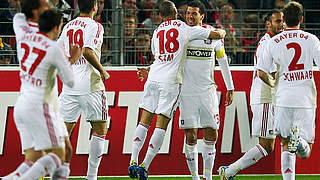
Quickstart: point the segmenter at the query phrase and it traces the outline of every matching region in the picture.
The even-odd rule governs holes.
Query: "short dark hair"
[[[203,15],[201,14],[205,14],[205,6],[201,1],[197,0],[194,0],[190,2],[186,5],[189,7],[198,7],[199,9],[200,14]]]
[[[164,17],[167,17],[173,15],[175,11],[175,8],[174,3],[168,0],[163,1],[160,5],[159,8],[159,10],[160,14]]]
[[[40,14],[39,19],[39,31],[45,33],[47,33],[51,31],[55,26],[59,26],[62,21],[63,14],[59,11],[54,9],[49,9]]]
[[[292,1],[285,5],[285,6],[282,11],[283,11],[284,15],[284,20],[287,25],[287,26],[291,27],[293,26],[297,26],[299,23],[303,15],[303,7],[300,3],[293,1]]]
[[[271,21],[271,16],[276,13],[280,13],[282,12],[278,9],[274,9],[272,10],[266,14],[266,16],[264,18],[264,22],[269,21]]]
[[[80,12],[80,13],[84,13],[86,14],[90,13],[92,9],[95,5],[96,3],[97,5],[97,0],[78,0],[78,4]]]
[[[32,10],[39,9],[41,5],[41,4],[40,0],[23,0],[22,3],[21,7],[22,13],[24,13],[27,19],[28,18],[33,18],[33,15]]]

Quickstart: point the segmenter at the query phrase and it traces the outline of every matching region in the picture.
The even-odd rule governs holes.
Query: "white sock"
[[[150,141],[146,156],[143,162],[146,170],[148,169],[154,157],[156,156],[160,149],[162,145],[166,130],[159,128],[155,128],[155,129],[151,138]]]
[[[243,155],[242,157],[232,164],[226,170],[226,175],[229,177],[233,176],[238,172],[254,164],[259,160],[264,157],[268,155],[267,151],[259,144],[256,145],[256,146],[252,148]]]
[[[10,174],[4,177],[3,176],[3,180],[10,179],[14,176],[19,177],[25,173],[33,164],[33,162],[26,160],[23,162],[22,162],[16,170]]]
[[[206,141],[204,138],[203,140],[204,142],[202,154],[203,162],[203,178],[205,178],[207,180],[212,180],[212,171],[214,166],[214,162],[216,153],[215,145],[216,141]]]
[[[138,165],[138,159],[139,153],[144,144],[147,135],[148,129],[149,128],[141,124],[139,124],[136,129],[135,132],[133,141],[132,146],[132,151],[130,163],[132,162],[132,161],[137,163]]]
[[[48,154],[42,157],[35,162],[30,169],[26,172],[19,178],[17,179],[22,180],[28,180],[37,179],[42,177],[46,175],[46,174],[50,174],[51,175],[56,169],[60,167],[61,163],[61,161],[59,157],[56,154],[52,153],[48,153]]]
[[[190,145],[185,143],[185,155],[188,167],[193,179],[199,179],[198,168],[198,151],[196,147],[196,144],[190,144]]]
[[[283,151],[281,154],[281,170],[283,178],[283,180],[294,180],[295,178],[295,167],[296,157],[295,153],[291,153],[288,151]]]
[[[70,172],[70,164],[68,163],[64,163],[57,169],[56,170],[51,177],[52,180],[67,180],[69,176]]]
[[[297,154],[300,158],[305,159],[310,153],[311,152],[310,147],[307,141],[306,141],[302,138],[300,138],[300,145],[297,151]]]
[[[96,134],[93,134],[91,138],[90,145],[89,155],[88,162],[87,179],[90,180],[96,180],[97,178],[98,170],[100,162],[102,158],[104,145],[105,140],[105,136],[100,136]]]

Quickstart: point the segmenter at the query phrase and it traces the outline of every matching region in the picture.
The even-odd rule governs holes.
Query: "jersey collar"
[[[38,34],[45,36],[49,38],[48,35],[42,32],[39,31],[35,33]]]

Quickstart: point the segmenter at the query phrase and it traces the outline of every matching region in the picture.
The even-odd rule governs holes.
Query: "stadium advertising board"
[[[108,125],[108,131],[105,146],[105,152],[99,170],[99,176],[122,176],[127,175],[127,169],[130,157],[131,143],[135,128],[138,122],[140,112],[138,107],[138,103],[142,92],[144,83],[138,80],[135,68],[110,68],[109,71],[111,78],[105,83],[108,96],[110,122]],[[252,75],[252,67],[237,67],[232,69],[232,74],[235,86],[235,94],[233,104],[227,108],[223,106],[225,99],[226,89],[219,69],[215,74],[215,80],[218,87],[220,101],[220,121],[221,119],[218,142],[216,146],[217,152],[215,163],[214,174],[217,174],[217,168],[221,165],[226,165],[236,160],[257,143],[257,139],[250,136],[251,119],[252,115],[249,103],[249,97]],[[0,176],[5,175],[15,169],[23,159],[20,142],[19,135],[15,127],[13,117],[13,107],[19,95],[20,80],[18,79],[19,73],[17,68],[8,68],[2,67],[0,70],[0,165],[1,167]],[[150,167],[150,175],[185,175],[189,174],[183,151],[184,132],[178,128],[178,123],[179,111],[177,111],[175,117],[168,127],[163,146],[160,152],[161,154],[156,157]],[[81,119],[75,128],[71,140],[74,148],[74,152],[71,163],[71,176],[85,176],[87,168],[87,161],[90,133],[90,125]],[[280,142],[277,140],[275,151],[269,156],[262,160],[257,164],[241,172],[247,174],[268,174],[281,173],[280,168]],[[311,158],[303,161],[297,158],[297,173],[306,174],[320,174],[320,166],[309,166],[312,164],[318,164],[320,157],[320,153],[318,136],[320,131],[316,131],[316,138]],[[202,175],[201,145],[202,143],[202,133],[200,132],[198,141],[200,172]],[[139,161],[142,161],[147,149],[146,143],[140,154]],[[155,120],[150,128],[146,142],[148,142],[155,126]],[[318,89],[320,89],[318,85],[320,80],[319,76],[319,72],[315,72],[315,79]],[[316,120],[316,126],[320,126],[320,121]],[[59,90],[61,90],[61,84],[59,81]],[[317,109],[317,119],[320,113]]]

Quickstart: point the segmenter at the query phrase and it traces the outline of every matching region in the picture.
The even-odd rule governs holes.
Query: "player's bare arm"
[[[261,70],[258,70],[258,72],[260,79],[270,86],[273,87],[274,87],[275,83],[275,78],[274,80],[273,76]]]
[[[210,32],[209,39],[223,39],[226,35],[226,31],[223,29],[215,29],[217,30],[213,30]]]
[[[150,70],[150,67],[146,67],[148,68],[138,68],[137,67],[138,71],[137,73],[140,80],[141,81],[142,81],[148,77],[148,74]]]
[[[88,60],[90,64],[100,72],[101,77],[103,81],[106,81],[110,76],[103,67],[100,63],[98,59],[98,58],[93,50],[89,48],[83,48],[82,52],[86,60]]]
[[[76,61],[80,59],[81,55],[81,49],[79,45],[77,44],[75,45],[71,45],[69,49],[69,53],[71,57],[69,59],[70,64],[74,64]]]

